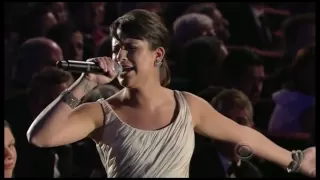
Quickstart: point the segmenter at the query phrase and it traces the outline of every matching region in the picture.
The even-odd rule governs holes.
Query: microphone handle
[[[69,72],[80,73],[89,73],[104,74],[104,71],[98,66],[94,63],[93,62],[79,61],[70,60],[66,61],[59,61],[57,65],[57,67],[61,69]]]

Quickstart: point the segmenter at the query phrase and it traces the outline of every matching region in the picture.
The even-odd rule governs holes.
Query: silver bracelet
[[[300,150],[296,150],[298,151],[293,150],[292,153],[292,160],[288,166],[287,169],[286,167],[288,173],[297,172],[300,170],[302,159],[303,161],[304,156],[303,152]]]
[[[62,101],[68,105],[73,109],[79,105],[80,104],[80,100],[73,96],[72,92],[68,90],[66,90],[61,93],[62,99]]]

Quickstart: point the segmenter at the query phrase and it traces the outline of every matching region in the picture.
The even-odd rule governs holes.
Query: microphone
[[[77,73],[88,73],[103,74],[105,73],[100,67],[93,62],[82,61],[70,60],[61,60],[63,61],[58,61],[56,64],[57,68],[61,69],[65,71]],[[117,77],[123,70],[122,66],[118,63],[114,63],[115,69],[117,73]]]

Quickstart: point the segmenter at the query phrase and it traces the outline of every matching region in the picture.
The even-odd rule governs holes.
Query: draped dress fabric
[[[189,107],[182,93],[178,91],[174,91],[174,95],[179,109],[175,120],[170,124],[162,129],[151,131],[138,129],[131,126],[122,121],[112,109],[105,99],[101,99],[97,101],[100,102],[104,112],[105,120],[102,136],[100,141],[96,143],[97,149],[104,167],[109,178],[124,177],[137,178],[168,177],[189,177],[189,167],[195,144],[194,139],[194,132],[191,114]]]

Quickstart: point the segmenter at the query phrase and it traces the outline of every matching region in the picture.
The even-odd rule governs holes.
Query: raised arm
[[[98,102],[84,104],[74,109],[73,104],[65,100],[66,94],[59,96],[42,111],[34,121],[29,128],[27,134],[28,141],[40,147],[49,147],[58,146],[75,142],[84,138],[87,136],[97,128],[102,126],[104,117],[102,108]],[[109,83],[116,75],[116,73],[109,58],[105,57],[96,59],[103,70],[109,74],[108,76],[90,74],[84,78],[83,74],[69,89],[69,96],[79,100],[99,84]]]
[[[75,142],[84,138],[93,131],[100,125],[103,120],[102,111],[97,103],[92,103],[84,104],[78,107],[73,110],[69,105],[64,102],[61,94],[41,112],[34,121],[30,127],[27,133],[27,137],[30,142],[38,146],[43,147],[49,147],[58,146]],[[70,89],[70,91],[76,99],[80,99],[95,87],[91,82],[83,78],[74,83]]]
[[[228,142],[235,144],[244,144],[252,149],[254,154],[272,162],[282,167],[286,168],[292,161],[291,152],[277,145],[268,139],[263,135],[259,132],[251,128],[244,126],[240,125],[217,112],[211,105],[204,100],[196,96],[189,93],[184,93],[185,96],[191,108],[192,113],[194,121],[194,127],[196,132],[202,135],[215,139]],[[304,165],[306,166],[301,169],[304,174],[311,176],[313,165],[314,162],[314,169],[315,167],[315,153],[310,155],[308,151],[308,158]]]

